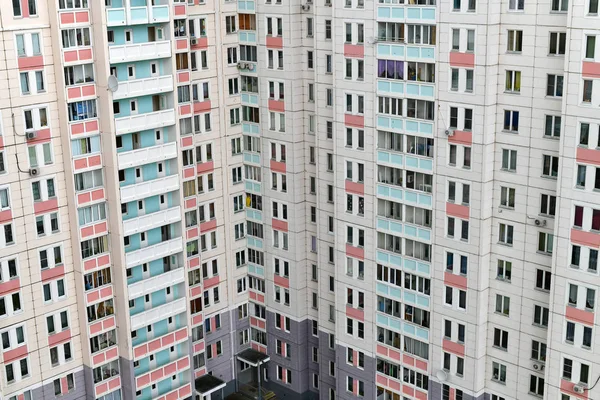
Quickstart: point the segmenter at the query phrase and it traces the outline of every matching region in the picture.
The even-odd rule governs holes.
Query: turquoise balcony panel
[[[385,163],[392,164],[394,167],[403,168],[404,164],[403,160],[404,158],[402,154],[398,154],[391,152],[379,150],[377,154],[377,161],[381,163]]]
[[[405,57],[405,46],[398,44],[391,44],[377,43],[377,56],[400,57]]]
[[[148,10],[148,6],[134,7],[133,4],[130,8],[130,16],[129,21],[128,19],[129,24],[147,24],[149,20]]]
[[[419,133],[427,135],[433,135],[433,123],[421,121],[412,120],[407,118],[405,126],[405,131],[410,133],[414,132],[415,133]]]
[[[164,27],[159,24],[152,24],[150,25],[135,25],[124,27],[116,27],[112,29],[114,33],[114,41],[113,45],[123,45],[127,44],[125,41],[125,30],[133,30],[133,43],[145,43],[149,41],[148,32],[148,26],[154,26],[158,28]]]
[[[151,6],[151,22],[167,22],[169,19],[169,5],[155,5]]]
[[[123,8],[124,6],[124,1],[126,0],[112,0],[111,3],[111,8],[107,7],[107,9],[114,8]]]
[[[135,72],[135,79],[143,79],[151,77],[151,61],[137,61],[137,62],[118,64],[113,65],[117,71],[117,79],[121,82],[129,80],[128,77],[128,67],[133,65]],[[153,61],[158,63],[158,72],[160,76],[165,75],[164,63],[161,59]]]
[[[404,122],[401,118],[391,117],[379,115],[377,118],[377,128],[396,130],[394,131],[403,131]]]
[[[258,105],[258,95],[246,93],[241,93],[241,101],[243,104],[252,105]]]
[[[428,22],[435,22],[435,8],[427,7],[407,7],[407,20],[416,20]]]
[[[153,96],[139,96],[141,97],[124,99],[114,101],[119,103],[119,113],[114,113],[115,118],[126,117],[133,115],[137,115],[154,112]],[[131,110],[131,103],[134,99],[137,103],[137,112]]]
[[[245,181],[245,187],[247,191],[259,194],[261,194],[261,185],[262,184],[249,181]]]
[[[401,6],[379,6],[377,10],[377,15],[378,19],[392,20],[395,22],[403,22],[405,17],[405,8]]]
[[[398,95],[403,95],[405,91],[403,82],[397,82],[385,80],[377,79],[377,90],[380,92],[390,93]]]
[[[259,135],[259,126],[256,124],[244,122],[243,121],[242,126],[243,132],[249,134]]]
[[[255,11],[255,2],[252,0],[238,0],[238,10],[239,12],[246,11]]]
[[[253,44],[256,44],[256,32],[254,31],[239,31],[238,35],[240,43],[241,42]]]
[[[249,220],[250,219],[257,221],[262,221],[262,213],[263,212],[252,209],[246,209],[246,216]]]
[[[264,267],[250,263],[249,265],[248,263],[248,273],[263,277],[264,277]]]
[[[415,83],[406,83],[406,94],[417,96],[428,97],[433,99],[434,91],[434,85],[430,85]]]
[[[435,61],[435,46],[429,46],[425,47],[419,46],[407,46],[406,53],[406,57],[416,59],[422,59],[426,61]]]
[[[248,246],[254,247],[259,249],[263,249],[263,241],[260,239],[253,237],[249,236],[247,239],[247,242]]]
[[[124,8],[106,8],[107,25],[110,27],[115,26],[126,25],[126,13]]]
[[[152,196],[144,199],[143,204],[145,212],[144,215],[150,214],[161,210],[160,200],[160,196]],[[139,206],[137,201],[126,203],[127,212],[122,214],[122,220],[125,221],[130,219],[135,218],[141,215],[139,211]],[[164,194],[166,201],[166,208],[170,208],[175,206],[174,198],[172,192]]]

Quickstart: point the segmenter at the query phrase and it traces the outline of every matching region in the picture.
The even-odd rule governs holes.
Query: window
[[[513,226],[508,224],[500,223],[499,226],[499,242],[503,244],[510,245],[512,246],[513,242]]]
[[[593,60],[595,57],[596,37],[597,36],[591,35],[587,35],[586,38],[586,43],[585,58]],[[565,2],[568,0],[564,0]]]
[[[553,97],[562,97],[563,91],[563,76],[561,75],[547,74],[547,88],[546,95]]]
[[[237,31],[236,28],[236,17],[234,16],[227,16],[225,17],[226,27],[226,33],[229,34],[234,33]]]
[[[539,231],[538,238],[538,251],[544,253],[551,255],[553,251],[553,235],[548,233],[540,232]],[[550,289],[545,289],[548,290]]]
[[[561,130],[561,116],[551,115],[545,115],[545,127],[544,134],[546,137],[559,138]]]
[[[522,52],[522,45],[523,31],[519,30],[508,30],[508,37],[507,52]],[[516,1],[525,1],[523,0],[513,0]]]
[[[513,92],[520,92],[521,78],[521,72],[519,71],[513,71],[507,70],[506,72],[505,89],[506,91]]]
[[[538,305],[534,305],[534,319],[533,323],[540,326],[545,327],[547,328],[548,324],[549,314],[549,309]]]
[[[506,366],[497,362],[493,361],[495,362],[492,362],[492,380],[503,383],[506,383]]]
[[[504,296],[499,294],[496,294],[496,300],[495,311],[504,315],[509,316],[510,310],[510,299],[508,296]]]
[[[545,177],[555,178],[558,176],[559,162],[559,158],[555,156],[543,155],[543,168],[542,175]]]
[[[504,113],[504,124],[503,129],[507,131],[516,132],[518,132],[519,122],[519,113],[520,112],[516,111],[505,110]]]
[[[564,55],[566,46],[566,32],[551,32],[549,40],[549,48],[548,55]]]
[[[502,152],[502,167],[501,165],[502,170],[510,172],[516,172],[517,164],[517,151],[515,150],[503,149]]]
[[[524,0],[509,0],[509,10],[512,11],[523,11],[524,9]]]
[[[541,397],[545,396],[544,395],[544,379],[545,378],[534,375],[530,375],[530,379],[529,392],[534,395]]]
[[[515,206],[515,188],[501,187],[500,205],[503,207],[512,208],[516,207]]]
[[[583,83],[583,97],[582,101],[585,103],[590,103],[592,99],[593,85],[593,81],[591,80],[584,80]]]
[[[546,358],[546,355],[547,347],[545,343],[539,342],[535,340],[532,340],[532,347],[531,358],[538,361],[545,362]]]

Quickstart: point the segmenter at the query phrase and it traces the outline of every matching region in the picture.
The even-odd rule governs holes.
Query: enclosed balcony
[[[169,21],[169,7],[166,0],[163,1],[164,4],[158,4],[150,5],[145,1],[113,0],[110,7],[106,7],[106,14],[107,26],[118,26],[167,22]]]
[[[132,284],[128,286],[128,292],[130,300],[164,289],[169,286],[173,286],[185,281],[185,273],[184,268],[180,267],[152,277]]]
[[[123,234],[127,236],[157,228],[158,227],[181,221],[181,211],[179,206],[178,206],[132,218],[128,219],[123,222]]]
[[[165,109],[141,114],[137,114],[116,118],[115,119],[115,130],[117,135],[118,135],[163,127],[173,125],[175,124],[175,109]]]
[[[129,312],[132,317],[136,315],[172,302],[181,297],[184,297],[186,292],[184,279],[176,284],[167,281],[167,284],[160,288],[151,290],[140,297],[132,298],[130,296],[130,303]]]

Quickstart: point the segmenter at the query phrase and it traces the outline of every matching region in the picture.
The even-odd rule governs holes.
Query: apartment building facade
[[[597,203],[600,127],[600,19],[597,0],[508,0],[497,3],[468,0],[363,1],[205,0],[0,0],[0,225],[0,336],[2,340],[1,399],[219,399],[236,391],[253,396],[307,399],[591,399],[600,393],[594,347],[600,213]]]

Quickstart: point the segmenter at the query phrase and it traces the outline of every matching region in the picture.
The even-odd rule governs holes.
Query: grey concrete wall
[[[376,373],[376,360],[365,355],[364,360],[364,369],[358,368],[346,363],[346,347],[337,344],[336,349],[337,383],[337,392],[336,394],[338,399],[353,399],[357,398],[346,390],[347,378],[349,376],[364,382],[364,399],[374,399],[376,396],[376,385],[375,381]]]
[[[50,399],[73,400],[84,399],[88,398],[95,399],[94,395],[87,396],[88,393],[94,393],[88,391],[86,385],[86,375],[84,369],[74,373],[74,389],[68,393],[55,396],[54,391],[54,382],[36,388],[32,390],[32,399]],[[58,376],[57,378],[62,378],[67,374]],[[91,374],[87,377],[91,380]]]

